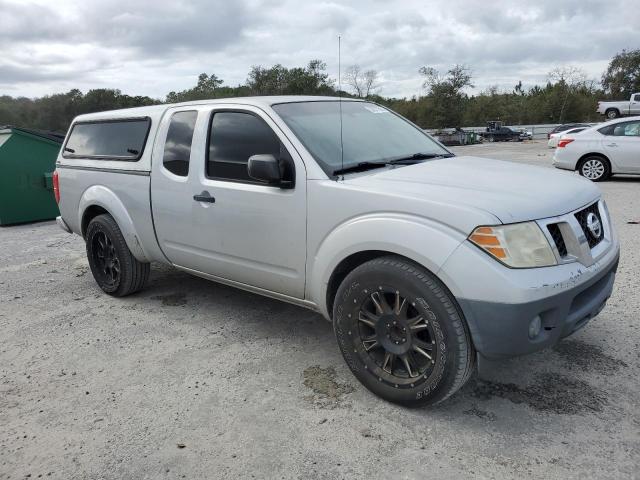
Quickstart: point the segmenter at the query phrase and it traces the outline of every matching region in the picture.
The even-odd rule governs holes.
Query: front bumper
[[[585,325],[603,309],[612,292],[619,259],[619,251],[616,251],[610,262],[588,280],[558,294],[528,302],[515,304],[476,300],[458,299],[468,324],[474,344],[479,353],[488,358],[502,358],[522,355],[534,352],[555,344],[561,339],[573,333]],[[529,338],[529,324],[538,315],[542,321],[542,330],[534,339]]]
[[[620,253],[620,248],[616,233],[611,224],[610,216],[604,202],[597,201],[597,211],[602,222],[603,232],[602,240],[591,248],[587,236],[587,232],[577,216],[596,204],[585,206],[566,214],[535,221],[548,238],[558,264],[553,266],[525,269],[510,269],[496,261],[469,242],[465,242],[452,254],[439,271],[439,275],[457,299],[465,317],[476,349],[485,357],[496,358],[523,355],[549,346],[580,328],[601,311],[612,291]],[[529,326],[535,317],[540,317],[542,327],[540,333],[529,339]],[[551,233],[550,226],[555,226],[563,241],[559,241]]]

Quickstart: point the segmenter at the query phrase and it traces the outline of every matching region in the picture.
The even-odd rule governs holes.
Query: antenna
[[[341,36],[338,36],[338,77],[339,99],[339,104],[340,126],[340,143],[341,165],[341,169],[344,169],[344,156],[343,133],[343,126],[342,103],[342,99],[341,76]],[[342,178],[344,181],[344,172]]]

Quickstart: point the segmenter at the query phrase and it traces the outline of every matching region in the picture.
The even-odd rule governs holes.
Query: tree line
[[[596,109],[597,100],[616,98],[626,99],[632,93],[640,91],[640,49],[620,52],[612,58],[600,81],[589,80],[584,72],[574,67],[559,68],[549,72],[547,83],[525,89],[520,81],[509,91],[500,91],[495,86],[477,94],[469,95],[464,90],[473,87],[472,71],[464,65],[454,65],[447,72],[441,73],[431,67],[423,66],[417,72],[423,80],[423,94],[409,98],[390,98],[379,95],[379,74],[374,70],[366,70],[357,65],[348,66],[338,84],[327,74],[325,62],[313,59],[304,67],[288,68],[278,64],[270,67],[252,66],[244,84],[229,86],[215,74],[202,73],[193,87],[180,91],[172,91],[163,99],[127,95],[116,89],[92,89],[85,93],[77,89],[34,99],[23,97],[0,96],[0,124],[64,132],[74,117],[80,114],[121,108],[206,99],[260,95],[323,95],[367,98],[390,108],[425,128],[440,128],[483,125],[489,120],[501,120],[507,124],[525,124],[594,121],[599,119]]]

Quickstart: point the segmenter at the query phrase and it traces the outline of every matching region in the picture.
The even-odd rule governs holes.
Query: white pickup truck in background
[[[599,101],[598,104],[597,112],[605,116],[609,119],[614,119],[621,116],[632,115],[640,115],[640,93],[633,93],[628,101]]]

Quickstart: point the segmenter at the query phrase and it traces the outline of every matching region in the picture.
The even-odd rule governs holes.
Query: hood
[[[481,209],[494,215],[503,223],[513,223],[561,215],[591,203],[600,197],[600,191],[593,183],[573,173],[504,161],[468,156],[461,156],[433,160],[413,165],[373,171],[350,178],[347,182],[366,188],[379,190],[383,194],[387,192],[443,203],[449,203]]]

